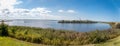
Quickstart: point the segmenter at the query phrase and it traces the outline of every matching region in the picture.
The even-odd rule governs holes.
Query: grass
[[[52,46],[54,45],[50,45],[38,44],[32,43],[19,40],[14,38],[8,37],[1,37],[0,35],[0,46]]]
[[[8,33],[9,31],[9,36],[17,39],[29,42],[42,44],[49,45],[77,45],[90,44],[94,44],[104,42],[110,39],[112,39],[119,36],[120,34],[120,30],[118,29],[119,30],[114,29],[116,30],[109,29],[111,30],[97,31],[99,30],[88,32],[82,32],[84,33],[80,32],[70,31],[60,30],[48,29],[36,28],[30,27],[16,26],[9,26],[9,30]]]
[[[24,42],[24,41],[21,41],[10,37],[0,37],[0,46],[45,46],[45,45],[41,45],[41,44],[33,44],[34,43]],[[120,36],[116,38],[109,40],[107,42],[104,42],[99,44],[93,45],[91,44],[91,45],[83,45],[83,46],[120,46]],[[47,46],[47,45],[46,46]]]
[[[10,37],[0,37],[0,46],[45,46],[45,45],[41,45],[41,44],[33,44],[34,43],[24,42],[24,41],[21,41]],[[107,41],[99,44],[93,45],[91,44],[91,45],[83,45],[83,46],[120,46],[120,36],[116,38]],[[46,46],[47,46],[47,45]]]
[[[120,46],[120,36],[118,36],[118,37],[107,41],[99,44],[94,45],[96,46]]]
[[[108,40],[108,41],[97,44],[92,44],[88,45],[90,44],[86,45],[82,45],[85,46],[120,46],[120,36],[117,37],[113,39]]]
[[[34,44],[30,43],[18,40],[8,37],[0,37],[0,46],[37,46]]]

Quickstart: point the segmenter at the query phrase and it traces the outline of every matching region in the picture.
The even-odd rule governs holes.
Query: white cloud
[[[58,10],[58,12],[63,13],[75,13],[75,11],[73,10]]]
[[[64,12],[64,10],[58,10],[58,12]]]
[[[35,12],[39,12],[45,14],[53,12],[49,10],[48,10],[45,8],[35,8],[30,11]]]
[[[14,0],[0,0],[0,14],[1,18],[5,19],[5,18],[9,19],[8,18],[12,19],[10,18],[19,19],[61,19],[61,17],[60,16],[56,16],[49,14],[53,11],[51,11],[46,8],[39,8],[27,9],[19,8],[15,8],[15,5],[17,5],[21,3],[22,3],[22,1]],[[10,12],[9,13],[9,14],[6,13]]]
[[[71,13],[75,13],[75,11],[73,10],[69,10],[66,12]]]
[[[60,16],[56,16],[49,14],[53,11],[51,11],[45,8],[35,8],[31,9],[30,10],[28,9],[14,9],[16,10],[12,13],[11,17],[17,19],[17,18],[24,19],[61,19],[61,17]]]
[[[3,19],[7,18],[5,19],[53,19],[58,20],[59,19],[63,19],[63,17],[66,17],[64,16],[53,15],[50,13],[54,13],[52,11],[47,9],[48,8],[41,8],[41,7],[30,9],[16,8],[14,7],[17,5],[22,3],[22,1],[16,0],[0,0],[0,20],[1,18]],[[65,10],[67,11],[63,10],[58,10],[58,12],[64,12],[69,13],[73,13],[76,11],[72,10]],[[70,18],[66,18],[64,19],[69,19]]]
[[[13,10],[15,5],[22,3],[21,1],[13,0],[0,0],[0,10],[5,9]]]

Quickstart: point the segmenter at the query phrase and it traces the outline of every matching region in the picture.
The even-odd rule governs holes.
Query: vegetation
[[[103,42],[99,44],[95,44],[94,46],[120,46],[120,36],[119,36],[116,38],[112,39],[105,42]]]
[[[2,25],[0,29],[1,29],[0,31],[2,35],[0,36],[7,36],[21,40],[33,43],[41,44],[50,45],[61,45],[59,46],[63,45],[67,46],[65,45],[77,45],[90,44],[94,44],[104,42],[108,40],[116,37],[120,35],[120,30],[118,29],[112,29],[100,31],[99,30],[88,32],[79,32],[71,31],[61,30],[49,29],[51,28],[46,29],[38,28],[30,27],[16,26],[5,26],[5,24],[0,24]],[[7,33],[2,33],[5,32]]]
[[[120,35],[120,31],[112,29],[103,31],[97,31],[99,30],[90,32],[86,32],[80,33],[82,32],[69,31],[59,30],[49,29],[35,28],[29,27],[15,26],[10,26],[9,29],[9,36],[10,36],[17,39],[25,41],[30,42],[41,44],[52,45],[76,45],[91,44],[98,43],[107,41],[108,40],[116,37]]]
[[[8,36],[8,25],[4,24],[4,22],[3,20],[0,26],[0,35],[3,36]]]
[[[57,23],[97,23],[99,22],[87,20],[62,20]]]
[[[18,40],[8,37],[0,37],[0,46],[40,46],[40,43],[39,45],[26,42]],[[41,46],[43,46],[42,44]]]
[[[119,23],[115,25],[115,29],[116,28],[120,29],[120,23]]]

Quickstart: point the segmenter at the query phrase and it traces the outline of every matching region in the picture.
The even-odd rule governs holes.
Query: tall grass
[[[120,31],[115,29],[112,29],[101,31],[98,30],[89,32],[77,32],[73,31],[59,30],[49,29],[35,28],[29,27],[15,26],[10,26],[9,29],[9,36],[13,37],[14,38],[29,42],[37,43],[40,44],[38,43],[42,44],[53,45],[76,45],[91,44],[98,43],[107,41],[108,40],[116,37],[120,35]]]

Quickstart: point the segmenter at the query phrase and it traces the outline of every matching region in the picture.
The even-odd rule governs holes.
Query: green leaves
[[[2,19],[2,23],[0,25],[0,32],[1,36],[8,36],[8,25],[4,24],[4,21]]]

